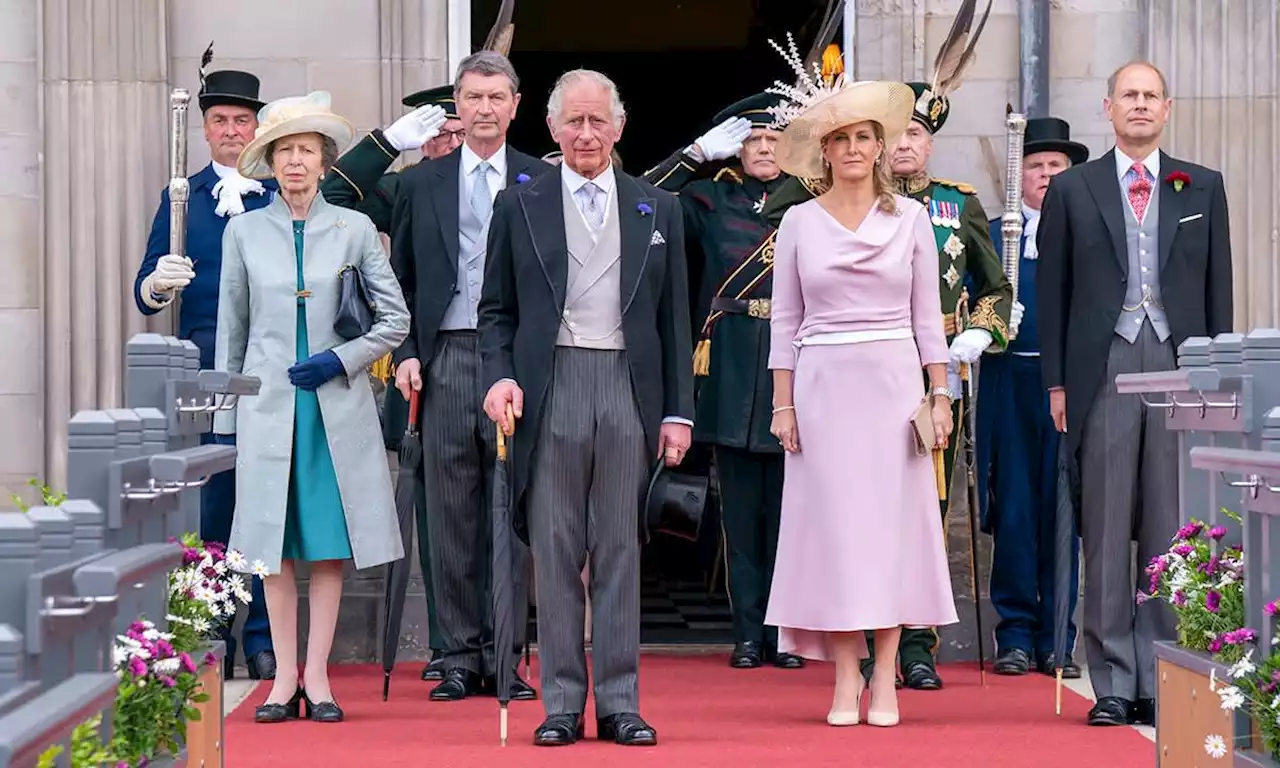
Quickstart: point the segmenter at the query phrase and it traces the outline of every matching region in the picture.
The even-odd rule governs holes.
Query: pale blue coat
[[[331,348],[341,360],[346,371],[316,390],[344,508],[355,567],[362,570],[404,557],[380,423],[367,371],[372,363],[397,348],[408,333],[410,317],[403,296],[371,220],[360,212],[328,204],[319,193],[310,208],[304,234],[304,274],[307,290],[307,331],[312,355]],[[297,267],[291,211],[279,194],[267,207],[231,218],[224,233],[214,368],[259,377],[262,383],[258,396],[241,398],[236,409],[215,416],[215,433],[237,435],[236,509],[230,544],[252,563],[260,559],[273,574],[280,570],[292,450],[295,392],[286,372],[296,361]],[[363,336],[347,342],[332,329],[340,294],[339,270],[348,263],[358,268],[376,308],[373,328]]]

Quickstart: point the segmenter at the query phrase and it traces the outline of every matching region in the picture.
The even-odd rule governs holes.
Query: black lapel
[[[437,219],[449,258],[450,269],[456,270],[459,257],[459,194],[461,159],[461,148],[433,162],[435,175],[431,184],[431,195]]]
[[[634,179],[614,168],[618,199],[618,212],[620,228],[621,262],[620,296],[623,315],[627,312],[633,300],[650,251],[656,216],[656,199],[647,195]]]
[[[1093,196],[1112,239],[1114,256],[1120,265],[1122,273],[1128,275],[1128,256],[1123,208],[1125,204],[1120,192],[1120,185],[1116,170],[1114,149],[1087,165],[1083,170],[1086,183]]]
[[[506,177],[506,186],[509,187],[528,182],[532,180],[532,176],[528,173],[529,163],[529,158],[523,154],[512,149],[508,145],[506,149],[507,168]]]
[[[565,229],[561,173],[557,170],[543,174],[531,181],[517,195],[535,252],[554,295],[557,309],[563,313],[567,282],[567,243]]]
[[[1156,178],[1153,183],[1159,189],[1159,220],[1158,237],[1159,265],[1162,271],[1169,258],[1179,225],[1179,221],[1185,210],[1184,198],[1191,190],[1189,185],[1184,187],[1181,192],[1177,192],[1171,184],[1164,183],[1162,178]],[[1183,163],[1161,151],[1160,156],[1161,176],[1166,178],[1172,173],[1183,170]]]

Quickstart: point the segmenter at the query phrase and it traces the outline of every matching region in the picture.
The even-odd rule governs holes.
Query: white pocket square
[[[1184,217],[1179,220],[1179,224],[1184,223],[1198,219],[1203,217],[1203,213],[1199,213]]]
[[[659,231],[655,230],[652,235],[650,242],[651,246],[659,245],[663,245],[666,241],[662,235]]]

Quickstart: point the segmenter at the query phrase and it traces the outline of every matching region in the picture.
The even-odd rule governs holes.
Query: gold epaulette
[[[967,183],[941,178],[931,178],[931,182],[938,185],[955,189],[963,194],[970,195],[976,195],[976,188]]]
[[[730,167],[726,167],[717,172],[713,179],[714,182],[719,182],[721,178],[727,175],[731,181],[740,184],[742,183],[742,178],[736,171],[736,170]]]
[[[811,179],[807,178],[797,177],[801,184],[809,193],[815,197],[822,195],[828,190],[825,180],[815,178]]]

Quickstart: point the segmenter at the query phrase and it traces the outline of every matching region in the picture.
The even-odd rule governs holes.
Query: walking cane
[[[969,511],[970,579],[975,605],[975,623],[977,635],[977,645],[981,686],[987,687],[981,597],[979,589],[977,547],[979,536],[979,508],[976,478],[976,411],[974,407],[976,385],[974,368],[969,364],[961,364],[960,371],[963,387],[961,414],[967,433],[963,438],[966,464],[967,496]],[[958,309],[961,319],[960,328],[967,328],[969,318],[967,289],[962,294]]]

